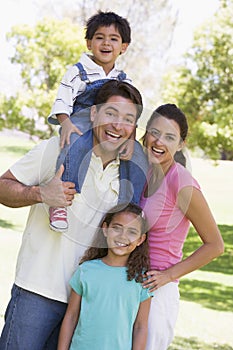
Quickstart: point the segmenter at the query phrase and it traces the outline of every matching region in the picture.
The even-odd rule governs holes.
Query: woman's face
[[[174,155],[177,151],[181,149],[183,145],[180,135],[180,128],[176,121],[167,118],[163,116],[159,116],[154,119],[151,124],[146,134],[145,141],[145,145],[147,149],[149,162],[152,164],[159,164],[163,167],[169,166],[173,163],[174,159]]]

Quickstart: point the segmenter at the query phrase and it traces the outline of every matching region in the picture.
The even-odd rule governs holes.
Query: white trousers
[[[154,292],[154,296],[151,301],[151,305],[150,309],[148,327],[148,338],[147,343],[146,350],[167,350],[174,337],[174,330],[178,315],[180,294],[179,293],[178,283],[171,282],[160,288]]]

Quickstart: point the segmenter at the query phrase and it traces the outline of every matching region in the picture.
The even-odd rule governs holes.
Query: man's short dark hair
[[[143,107],[142,98],[140,92],[132,85],[126,82],[115,80],[110,80],[105,83],[102,86],[98,91],[96,95],[94,103],[97,107],[97,109],[101,107],[99,106],[105,103],[106,103],[109,98],[113,96],[120,96],[124,98],[129,99],[135,104],[137,110],[137,114],[136,119],[138,120],[142,112]]]

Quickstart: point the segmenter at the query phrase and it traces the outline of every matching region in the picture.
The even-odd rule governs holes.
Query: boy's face
[[[91,40],[87,40],[87,46],[88,50],[92,51],[94,58],[95,63],[103,67],[103,68],[107,66],[110,70],[112,69],[118,56],[126,51],[128,44],[126,43],[122,43],[122,39],[118,31],[113,24],[107,27],[103,26],[99,27]]]
[[[96,155],[101,157],[103,162],[107,159],[115,159],[118,153],[119,149],[125,141],[129,139],[136,127],[137,108],[133,102],[129,99],[119,96],[112,96],[97,110],[96,106],[92,106],[91,111],[91,120],[93,123],[94,145],[94,151]]]

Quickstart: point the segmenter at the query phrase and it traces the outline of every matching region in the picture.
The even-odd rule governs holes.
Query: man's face
[[[94,150],[95,154],[103,159],[107,157],[113,159],[117,156],[119,149],[127,139],[129,139],[136,127],[136,123],[137,109],[133,102],[129,99],[119,96],[113,96],[97,110],[96,106],[93,106],[91,110],[91,120],[93,123],[94,145]]]

